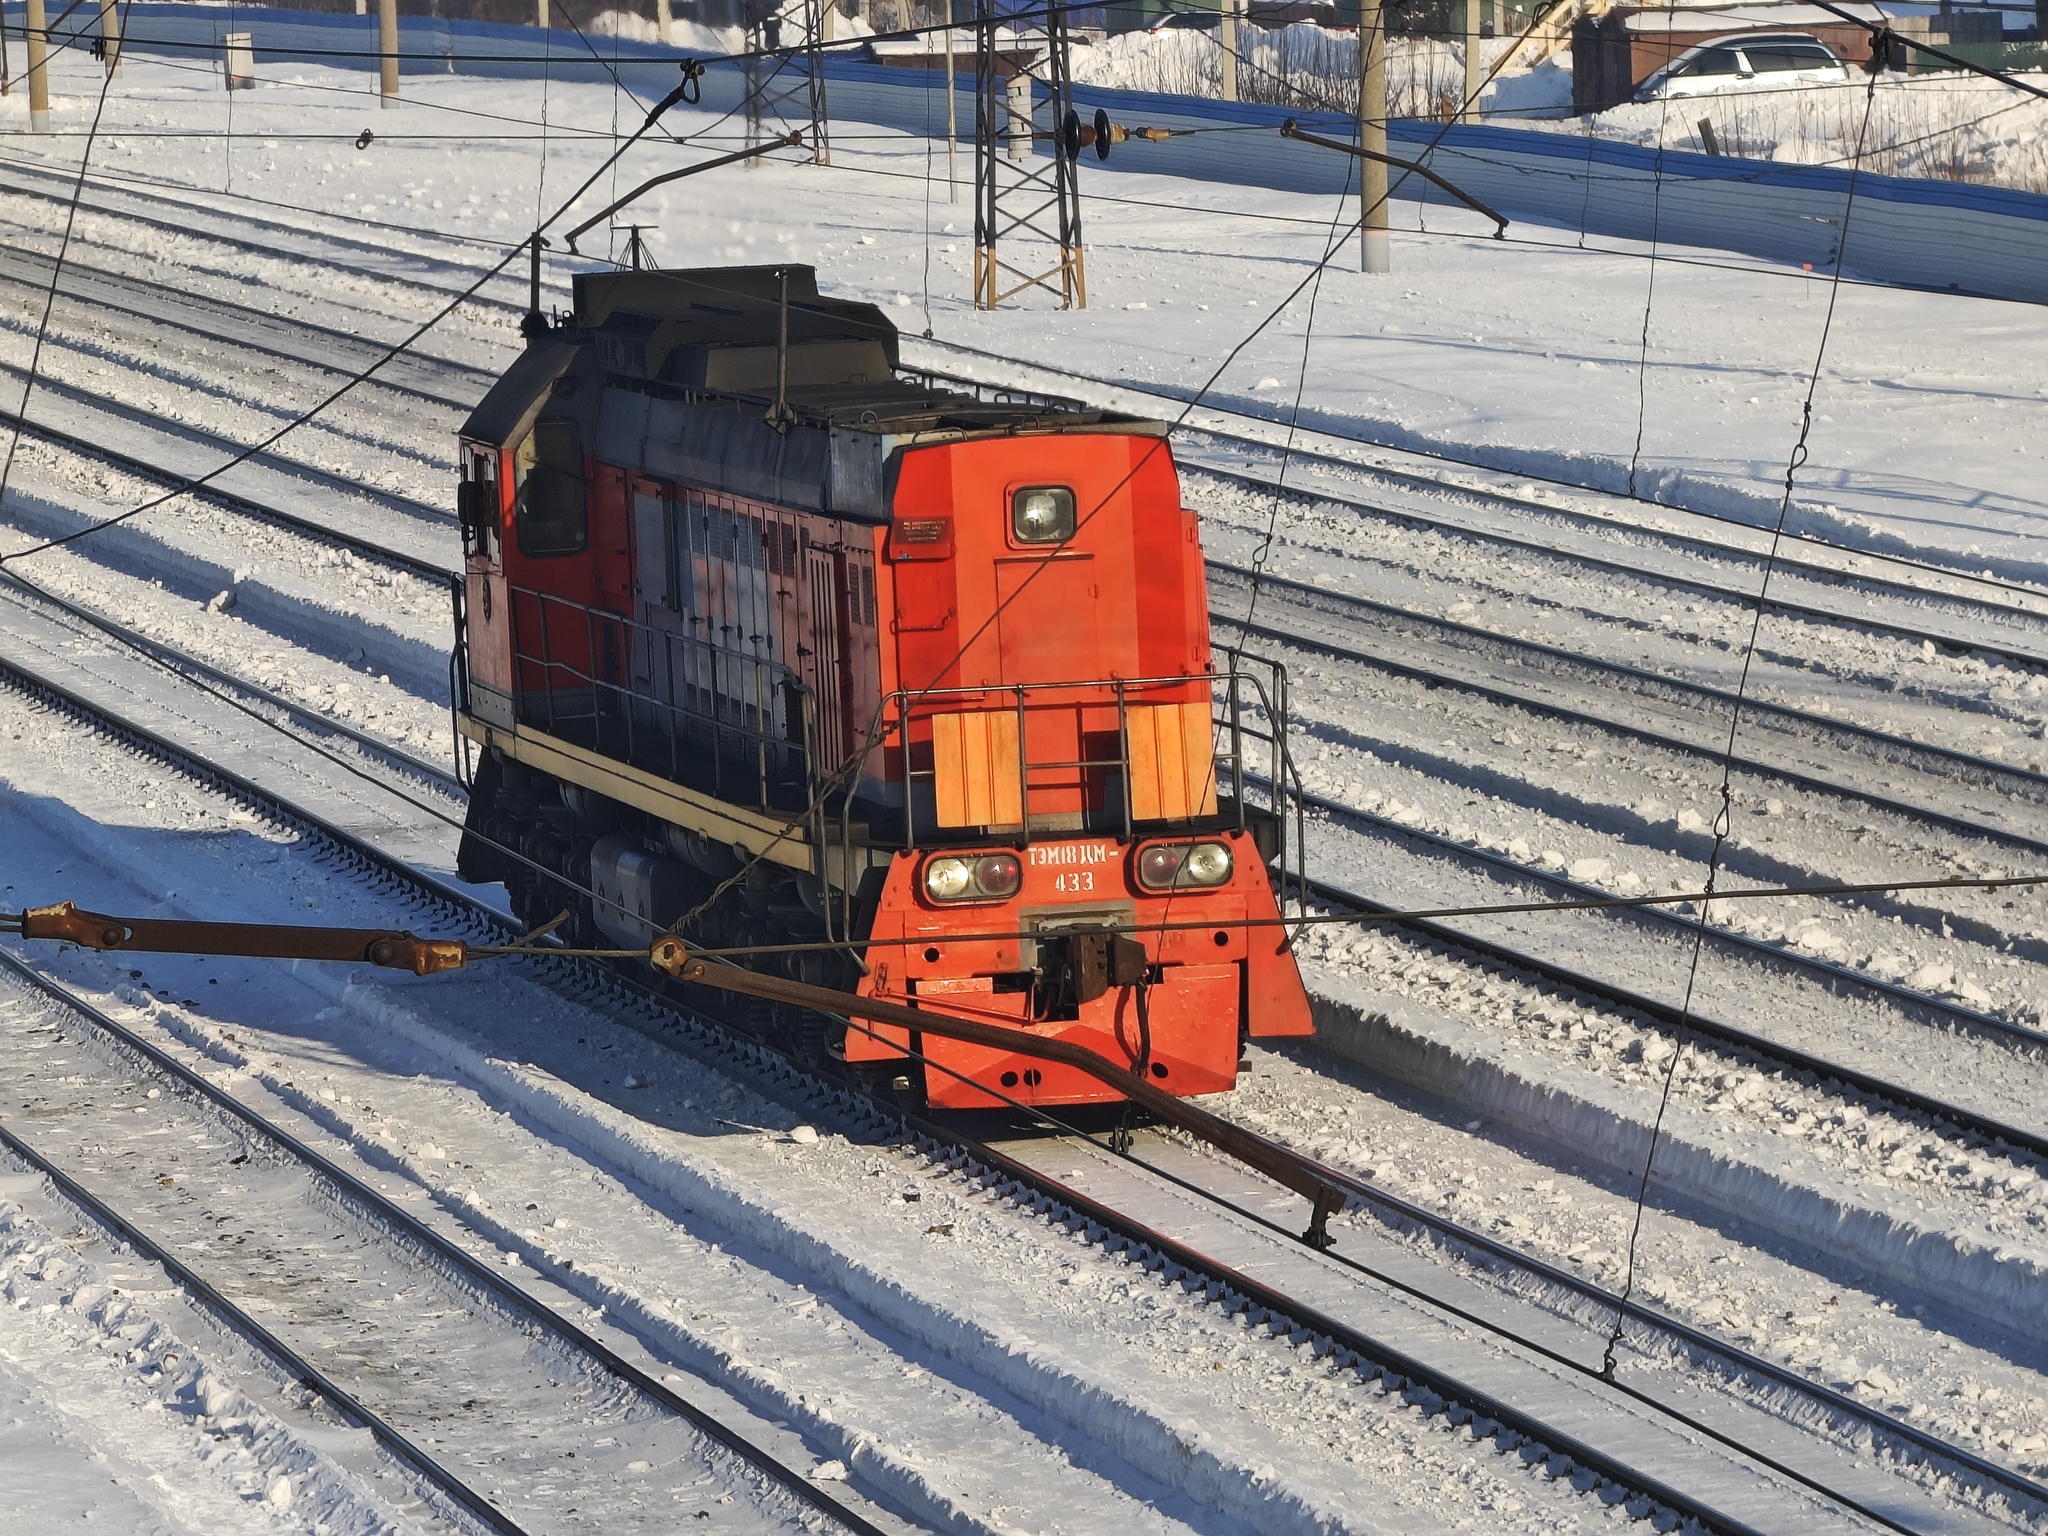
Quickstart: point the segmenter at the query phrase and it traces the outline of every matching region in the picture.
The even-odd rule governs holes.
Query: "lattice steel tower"
[[[975,0],[976,57],[974,305],[982,310],[1038,288],[1058,298],[1062,308],[1086,308],[1086,291],[1075,162],[1078,146],[1072,97],[1065,7],[1004,0]],[[1051,153],[1036,154],[1036,141],[1043,141]]]
[[[804,130],[816,164],[830,164],[829,117],[822,54],[825,6],[837,0],[761,0],[747,8],[744,74],[746,143],[750,147],[798,127]]]

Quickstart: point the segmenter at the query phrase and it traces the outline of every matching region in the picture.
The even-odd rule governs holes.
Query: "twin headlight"
[[[1230,848],[1223,842],[1205,841],[1190,843],[1152,844],[1141,850],[1137,862],[1138,882],[1148,890],[1161,891],[1219,886],[1231,879],[1233,860]]]
[[[924,878],[927,895],[936,902],[1003,899],[1015,895],[1021,886],[1021,867],[1017,857],[1008,853],[993,853],[977,856],[944,856],[931,859],[926,866]]]
[[[1013,853],[1001,852],[978,855],[946,855],[930,858],[924,869],[924,885],[929,898],[937,902],[1002,900],[1016,895],[1021,887],[1021,863]],[[1153,844],[1141,849],[1137,861],[1138,884],[1151,891],[1212,888],[1229,882],[1233,872],[1233,855],[1228,845],[1219,841]]]

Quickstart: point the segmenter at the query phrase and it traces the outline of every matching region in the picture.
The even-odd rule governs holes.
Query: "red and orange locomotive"
[[[819,297],[809,268],[740,268],[580,275],[571,318],[537,334],[462,429],[466,585],[457,634],[457,720],[473,787],[462,874],[507,885],[519,917],[537,924],[569,907],[581,942],[641,947],[672,927],[692,944],[729,949],[811,944],[751,961],[799,979],[1073,1040],[1184,1095],[1230,1087],[1245,1037],[1309,1034],[1309,1007],[1283,931],[1242,921],[1274,918],[1287,829],[1284,675],[1235,653],[1211,658],[1202,549],[1160,424],[1035,398],[980,398],[899,374],[896,330],[877,307]],[[1035,1058],[752,1003],[733,1021],[798,1054],[843,1060],[862,1080],[948,1108],[987,1107],[1002,1097],[1049,1105],[1115,1097],[1079,1071]]]

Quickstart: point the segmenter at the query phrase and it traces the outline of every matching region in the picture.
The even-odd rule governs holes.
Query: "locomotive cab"
[[[1309,1033],[1308,1003],[1278,919],[1291,810],[1284,673],[1237,652],[1211,653],[1200,542],[1161,424],[1041,398],[984,398],[900,370],[894,328],[878,308],[821,297],[809,268],[741,268],[580,275],[570,321],[534,338],[463,428],[465,578],[458,613],[456,719],[473,782],[461,867],[466,879],[505,882],[521,917],[540,924],[567,907],[582,938],[637,947],[672,929],[699,946],[766,951],[747,961],[800,979],[1074,1040],[1185,1095],[1229,1088],[1246,1036]],[[1114,1098],[1085,1074],[1030,1057],[755,1004],[735,1024],[943,1109]]]

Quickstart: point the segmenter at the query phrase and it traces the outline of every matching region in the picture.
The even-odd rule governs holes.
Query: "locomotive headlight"
[[[1205,841],[1189,844],[1154,844],[1140,851],[1137,866],[1138,881],[1145,888],[1158,891],[1219,886],[1231,879],[1233,858],[1227,843]]]
[[[935,901],[998,900],[1014,895],[1021,886],[1021,865],[1014,855],[1006,852],[981,855],[976,857],[944,856],[931,859],[925,869],[925,886],[928,896]]]
[[[973,869],[968,860],[956,857],[933,859],[926,867],[925,884],[928,895],[934,900],[943,901],[957,900],[970,893],[973,885]]]
[[[1179,884],[1203,887],[1219,885],[1230,879],[1233,865],[1231,851],[1227,845],[1219,842],[1203,842],[1192,845],[1182,866]]]
[[[1029,487],[1015,492],[1012,499],[1013,531],[1018,541],[1028,543],[1046,543],[1059,542],[1071,537],[1075,529],[1075,499],[1072,490],[1066,487]]]

